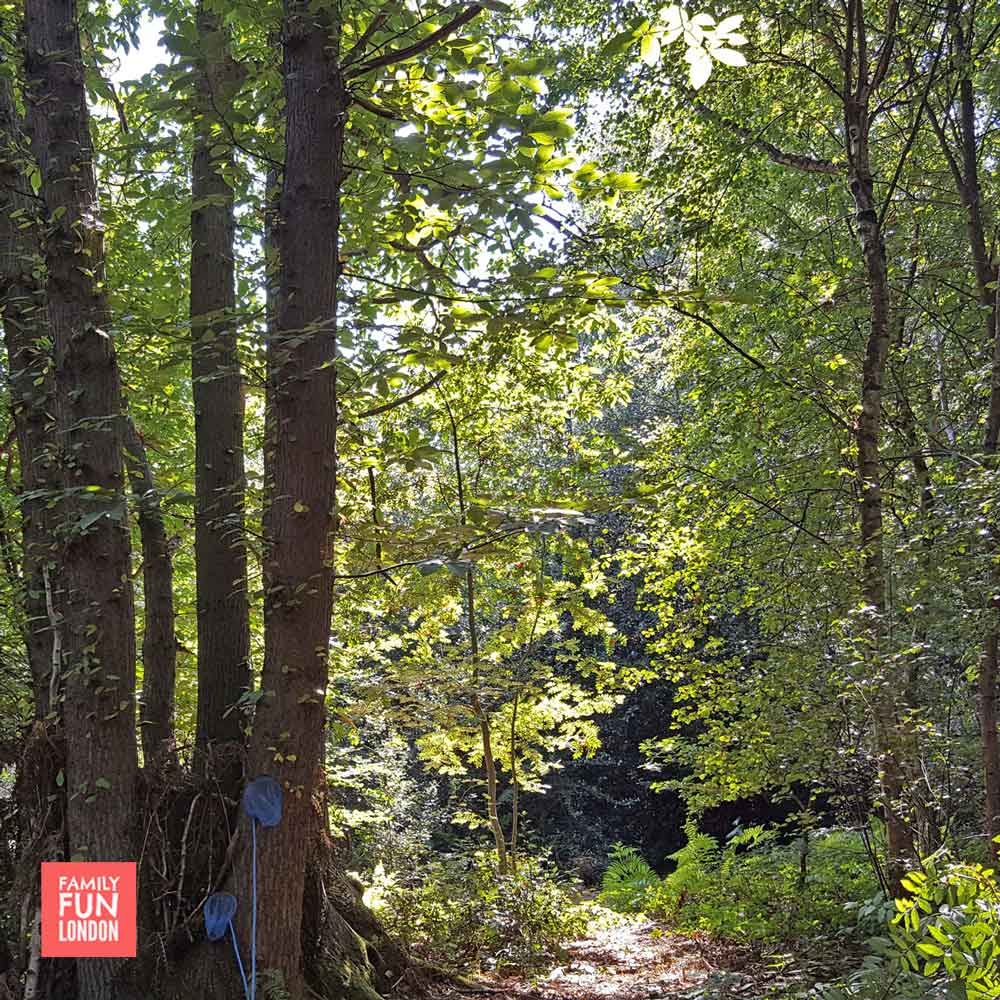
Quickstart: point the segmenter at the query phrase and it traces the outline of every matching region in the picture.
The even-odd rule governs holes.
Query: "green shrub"
[[[923,861],[923,871],[911,873],[902,883],[911,895],[895,903],[899,912],[894,919],[890,931],[893,942],[899,950],[904,967],[927,977],[940,977],[963,985],[968,1000],[993,1000],[1000,995],[1000,888],[992,871],[979,864],[957,861],[944,851]]]
[[[684,931],[700,931],[747,943],[789,942],[808,937],[852,932],[856,920],[847,907],[851,902],[874,896],[878,889],[861,839],[848,831],[834,830],[815,835],[809,841],[803,876],[802,843],[776,844],[776,833],[760,827],[750,827],[729,838],[725,846],[688,825],[688,843],[671,857],[676,863],[675,871],[648,890],[642,908]]]
[[[659,884],[659,877],[636,849],[616,842],[609,855],[609,864],[602,877],[600,897],[600,902],[608,908],[620,912],[632,912],[641,908],[650,889]]]
[[[543,963],[561,955],[564,944],[583,933],[587,924],[587,911],[571,897],[567,882],[547,857],[520,857],[516,873],[499,875],[491,852],[480,851],[435,859],[420,882],[405,883],[400,877],[387,877],[366,896],[391,931],[416,953],[437,964],[455,969],[521,967]]]
[[[843,976],[839,981],[828,983],[818,983],[799,996],[804,1000],[956,1000],[955,995],[944,982],[933,982],[902,967],[898,959],[890,955],[872,954],[867,956],[858,968]]]

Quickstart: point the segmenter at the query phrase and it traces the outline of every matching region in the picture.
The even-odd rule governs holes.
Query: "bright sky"
[[[119,84],[125,81],[138,79],[159,63],[167,62],[169,58],[167,51],[159,45],[159,38],[164,26],[163,19],[159,17],[141,21],[139,29],[140,46],[125,53],[120,50],[117,54],[119,66],[111,75],[113,82]]]

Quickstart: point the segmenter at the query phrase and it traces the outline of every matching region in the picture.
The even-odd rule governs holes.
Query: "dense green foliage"
[[[858,836],[839,830],[818,833],[807,843],[778,844],[775,833],[758,826],[732,833],[723,846],[716,839],[689,826],[687,843],[672,855],[673,870],[660,880],[636,853],[620,846],[611,853],[600,900],[615,909],[645,911],[687,931],[701,931],[747,944],[784,944],[811,939],[828,940],[877,928],[877,921],[859,919],[856,902],[874,897],[878,889],[864,845]]]
[[[148,922],[142,956],[169,979],[174,946],[225,872],[243,777],[274,770],[298,812],[296,903],[310,933],[330,882],[345,893],[362,953],[378,954],[348,878],[304,885],[321,841],[330,872],[355,872],[369,907],[410,952],[453,971],[538,969],[559,959],[601,907],[753,955],[836,953],[798,992],[819,999],[998,995],[1000,902],[994,873],[1000,832],[1000,244],[1000,12],[963,0],[651,4],[641,2],[402,3],[198,0],[75,4],[81,37],[56,59],[36,46],[58,0],[25,0],[1,10],[0,316],[4,332],[0,564],[0,990],[46,1000],[78,987],[44,975],[38,996],[37,863],[78,854],[81,803],[122,802],[130,856],[140,856]],[[246,564],[211,595],[199,546],[206,530],[205,394],[225,383],[239,438],[221,531]],[[126,792],[83,762],[98,721],[144,717],[158,681],[170,689],[162,760],[133,735],[119,741]],[[209,620],[236,593],[246,605],[237,685],[221,692],[226,710],[206,725],[198,703],[225,672],[203,654]],[[194,232],[219,207],[232,303],[193,316]],[[295,129],[333,107],[296,91],[299,32],[310,31],[341,109],[314,143]],[[93,141],[96,201],[81,186],[89,143],[64,141],[52,158],[37,95],[59,82],[63,55],[90,108],[64,96],[51,121]],[[67,573],[111,565],[103,533],[118,539],[122,565],[108,601],[66,586]],[[169,567],[168,678],[156,674],[154,556]],[[279,913],[290,996],[317,982],[296,926]],[[192,374],[199,336],[228,342],[230,358],[208,377]],[[128,669],[76,685],[105,669],[98,647],[112,635]],[[313,239],[330,281],[288,264]],[[73,332],[57,327],[75,281],[77,315],[104,317]],[[103,480],[81,457],[102,440],[114,444]],[[285,658],[305,632],[294,619],[315,604],[314,643]],[[143,465],[146,485],[126,501],[122,463]],[[108,365],[73,362],[82,341],[112,353]],[[333,154],[308,177],[294,173],[319,145]],[[135,424],[144,457],[132,455],[119,428]],[[116,412],[73,416],[103,398]],[[58,177],[68,147],[86,158]],[[196,198],[199,168],[218,190]],[[581,888],[599,889],[598,907],[580,905]],[[294,320],[308,294],[324,308]]]
[[[523,857],[516,872],[497,876],[493,859],[481,851],[429,860],[421,876],[399,874],[374,883],[368,897],[376,912],[405,943],[430,960],[461,970],[484,968],[515,970],[537,967],[559,958],[563,944],[582,934],[587,925],[587,912],[574,899],[566,880],[545,857]]]

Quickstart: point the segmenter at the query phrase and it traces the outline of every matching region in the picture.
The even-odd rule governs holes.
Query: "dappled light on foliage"
[[[511,1000],[992,1000],[1000,995],[1000,216],[1000,8],[970,0],[651,3],[616,0],[283,0],[250,6],[230,0],[13,0],[0,18],[0,1000],[430,1000],[484,993]],[[136,863],[137,952],[52,958],[44,863]]]

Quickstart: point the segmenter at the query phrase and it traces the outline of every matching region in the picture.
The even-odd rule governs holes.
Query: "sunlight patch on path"
[[[692,939],[673,935],[652,921],[625,917],[597,908],[587,936],[571,943],[561,964],[549,970],[522,976],[489,977],[481,982],[495,1000],[680,1000],[685,994],[701,985],[712,970],[701,954],[698,943]]]

